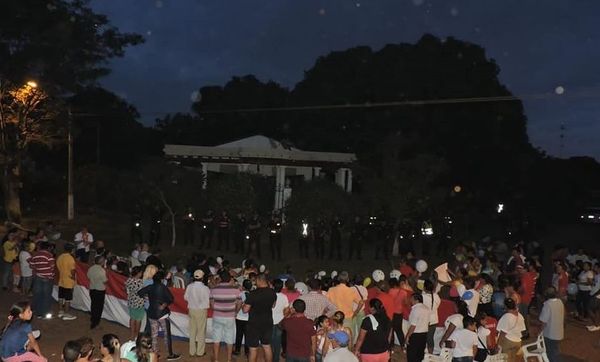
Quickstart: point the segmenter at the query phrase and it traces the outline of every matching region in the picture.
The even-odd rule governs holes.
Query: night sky
[[[254,74],[261,80],[272,80],[291,88],[315,62],[316,58],[333,50],[342,50],[359,45],[368,45],[377,50],[387,43],[414,42],[427,32],[442,37],[450,36],[482,45],[501,68],[500,78],[515,95],[523,96],[531,140],[534,145],[555,156],[591,155],[600,161],[600,70],[600,28],[598,24],[600,1],[592,0],[565,1],[499,0],[372,0],[366,1],[265,0],[92,0],[95,11],[108,15],[114,25],[124,31],[140,33],[146,37],[146,43],[127,50],[125,57],[112,62],[113,73],[101,83],[136,106],[146,124],[153,124],[155,119],[169,113],[189,110],[193,91],[207,85],[223,85],[234,75]],[[561,124],[565,126],[563,148],[560,140]]]

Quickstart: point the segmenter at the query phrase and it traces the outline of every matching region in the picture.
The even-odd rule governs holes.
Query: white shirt
[[[457,328],[455,329],[462,329],[463,327],[463,315],[459,314],[453,314],[447,318],[444,324],[445,325],[445,329],[448,329],[449,325],[452,324]]]
[[[554,298],[545,301],[538,319],[544,323],[543,336],[552,340],[562,340],[564,337],[564,315],[565,311],[563,302],[559,298]]]
[[[77,249],[85,249],[86,252],[89,252],[91,243],[93,243],[94,239],[92,234],[88,232],[84,235],[81,231],[75,235],[74,240],[77,244]]]
[[[413,333],[427,333],[429,325],[430,311],[423,303],[419,303],[411,306],[411,311],[409,317],[409,322],[411,326],[415,326],[415,329]]]
[[[480,326],[477,331],[478,343],[478,348],[481,349],[487,349],[487,338],[490,334],[492,332],[488,329],[482,326]]]
[[[582,271],[578,276],[578,287],[580,291],[591,291],[592,287],[591,285],[583,285],[579,283],[587,283],[589,279],[593,279],[595,274],[591,271]]]
[[[526,330],[524,318],[519,312],[516,317],[513,313],[507,312],[502,316],[498,322],[497,327],[497,332],[504,332],[507,339],[513,342],[521,343],[522,331]]]
[[[199,281],[194,281],[188,285],[186,289],[184,294],[184,298],[187,302],[188,306],[188,309],[208,309],[210,305],[210,290],[203,282]]]
[[[28,262],[28,260],[31,256],[31,255],[28,251],[24,250],[21,250],[19,254],[19,260],[21,275],[23,277],[32,277],[32,270]]]
[[[284,309],[288,307],[289,306],[289,302],[286,296],[282,293],[276,293],[276,297],[277,297],[275,304],[272,310],[272,314],[273,322],[274,325],[280,323],[282,319],[283,321],[284,315]]]
[[[474,289],[471,289],[467,290],[465,286],[462,284],[457,285],[457,290],[460,296],[462,297],[464,293],[468,291],[472,292],[473,296],[470,300],[464,300],[467,305],[469,312],[470,317],[475,317],[479,303],[480,299],[480,293]]]
[[[328,351],[328,352],[322,362],[359,362],[358,358],[351,352],[349,351],[347,347],[341,347]]]
[[[423,293],[423,304],[429,309],[430,313],[429,324],[432,325],[436,325],[438,322],[438,309],[441,302],[439,295],[436,293],[433,294],[433,302],[432,299],[432,294],[427,293]]]
[[[150,252],[146,251],[141,251],[140,253],[139,251],[138,259],[140,262],[145,263],[147,258],[151,255]]]
[[[249,313],[244,313],[242,308],[241,308],[236,316],[236,319],[242,321],[248,321],[249,319]],[[245,302],[247,293],[250,293],[244,290],[240,292],[240,297],[242,304]]]
[[[588,256],[584,254],[571,254],[566,257],[566,258],[569,263],[573,265],[574,265],[579,261],[585,262],[589,262],[590,260]]]
[[[594,277],[594,284],[591,289],[590,291],[590,295],[592,295],[592,296],[600,291],[600,274],[596,274]],[[600,299],[600,294],[595,297]]]
[[[452,358],[469,357],[474,357],[473,351],[473,347],[478,345],[477,334],[469,329],[457,329],[450,335],[449,340],[455,341],[455,346],[452,353]]]

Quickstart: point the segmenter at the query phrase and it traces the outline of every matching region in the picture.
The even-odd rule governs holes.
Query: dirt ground
[[[89,330],[89,317],[87,313],[75,311],[73,312],[78,318],[72,321],[63,321],[58,319],[46,320],[33,320],[34,329],[40,329],[42,333],[40,344],[42,353],[51,361],[60,361],[62,347],[66,341],[84,336],[90,336],[96,344],[100,341],[102,335],[106,333],[113,333],[125,340],[129,334],[128,329],[118,324],[103,320],[95,330]],[[584,324],[569,317],[566,324],[565,339],[561,346],[563,362],[580,362],[585,361],[600,362],[600,332],[591,333],[586,330]],[[182,355],[181,361],[211,361],[212,352],[207,352],[207,356],[191,358],[187,355],[188,347],[186,341],[179,340],[174,342],[174,351]],[[23,299],[19,294],[8,292],[0,292],[0,310],[5,314],[13,303]],[[405,358],[402,354],[396,353],[391,360],[404,362]],[[246,361],[246,357],[237,357],[235,361]],[[219,361],[226,361],[224,354],[220,356]],[[207,345],[207,351],[212,351],[212,345]],[[96,355],[99,355],[96,349]]]

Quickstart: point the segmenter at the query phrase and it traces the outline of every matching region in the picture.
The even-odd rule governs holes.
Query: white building
[[[333,170],[335,173],[335,182],[347,192],[352,192],[352,171],[349,166],[356,160],[356,154],[304,151],[291,147],[287,147],[278,141],[261,135],[257,135],[214,147],[166,144],[164,148],[164,153],[167,158],[183,162],[187,160],[197,164],[205,175],[203,188],[206,188],[207,172],[233,173],[238,172],[246,172],[275,177],[275,199],[274,210],[281,210],[291,193],[286,177],[301,176],[307,181],[320,176],[322,169]]]

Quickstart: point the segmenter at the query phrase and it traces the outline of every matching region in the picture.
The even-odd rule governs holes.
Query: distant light
[[[272,229],[270,232],[273,234],[276,234],[277,233],[276,230]]]
[[[302,235],[304,236],[308,236],[308,225],[309,227],[308,223],[303,223],[302,226]]]
[[[456,185],[455,187],[454,185],[453,191],[456,193],[460,193],[462,191],[462,187],[460,185]]]
[[[504,208],[504,204],[500,203],[499,203],[497,207],[497,213],[499,213],[499,214],[503,212]]]
[[[433,228],[431,227],[424,227],[426,228],[422,228],[421,231],[422,235],[427,235],[429,236],[434,234],[433,232]]]
[[[249,237],[251,236],[247,235],[244,237],[248,240],[251,238]]]
[[[161,222],[161,220],[157,220],[157,223],[160,224]]]
[[[192,218],[193,216],[192,212],[191,214],[190,212],[188,215],[189,218]]]
[[[26,85],[32,88],[37,88],[38,86],[38,84],[34,81],[29,81],[25,84],[28,84]]]
[[[594,219],[594,215],[588,215],[588,219]]]
[[[139,227],[140,225],[139,221],[138,223],[137,221],[135,224],[135,227]]]
[[[323,16],[323,15],[327,14],[326,13],[325,9],[321,8],[319,11],[319,15]]]
[[[45,316],[46,319],[51,319],[53,315],[51,314],[53,313],[47,313]]]
[[[565,90],[564,87],[560,86],[557,86],[555,89],[555,93],[558,95],[560,95],[564,94]]]

